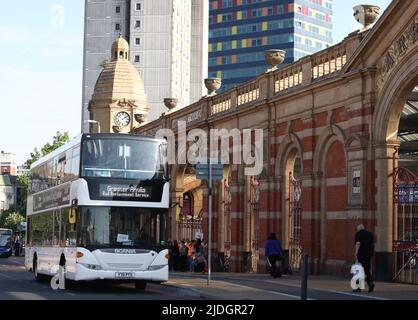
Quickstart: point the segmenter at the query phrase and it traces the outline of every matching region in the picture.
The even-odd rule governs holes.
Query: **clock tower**
[[[120,36],[112,45],[111,56],[111,61],[105,63],[104,67],[96,83],[93,96],[89,104],[90,120],[97,121],[100,125],[101,132],[124,133],[129,133],[147,119],[148,111],[147,99],[145,93],[143,81],[136,69],[129,60],[129,45],[126,40]],[[94,133],[98,132],[98,126],[91,122],[90,127],[90,132]]]

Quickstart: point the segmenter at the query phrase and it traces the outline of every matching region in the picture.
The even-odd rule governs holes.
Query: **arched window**
[[[191,216],[192,217],[194,216],[193,203],[193,197],[191,193],[190,192],[186,192],[188,193],[183,194],[183,202],[182,215],[185,217]]]

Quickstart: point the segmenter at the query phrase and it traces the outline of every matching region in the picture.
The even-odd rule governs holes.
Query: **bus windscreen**
[[[104,177],[109,178],[147,180],[158,179],[163,179],[165,176],[165,170],[162,157],[161,148],[161,143],[157,141],[153,141],[129,139],[115,139],[93,138],[84,141],[82,147],[82,162],[81,177]]]
[[[8,230],[0,230],[0,247],[11,247],[11,242],[12,232]]]

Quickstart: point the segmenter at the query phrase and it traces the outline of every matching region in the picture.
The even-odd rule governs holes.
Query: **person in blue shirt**
[[[273,270],[277,269],[276,263],[277,261],[281,261],[283,257],[284,252],[282,248],[281,243],[276,237],[275,233],[270,233],[270,234],[267,241],[265,245],[265,255],[268,259],[270,263],[272,271]]]

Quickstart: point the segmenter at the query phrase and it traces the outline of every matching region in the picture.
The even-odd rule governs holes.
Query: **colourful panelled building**
[[[210,0],[209,33],[209,76],[222,78],[222,90],[226,90],[234,86],[245,82],[266,71],[266,65],[264,57],[264,51],[270,49],[280,49],[286,51],[285,64],[293,62],[305,56],[326,48],[332,44],[332,0]]]

